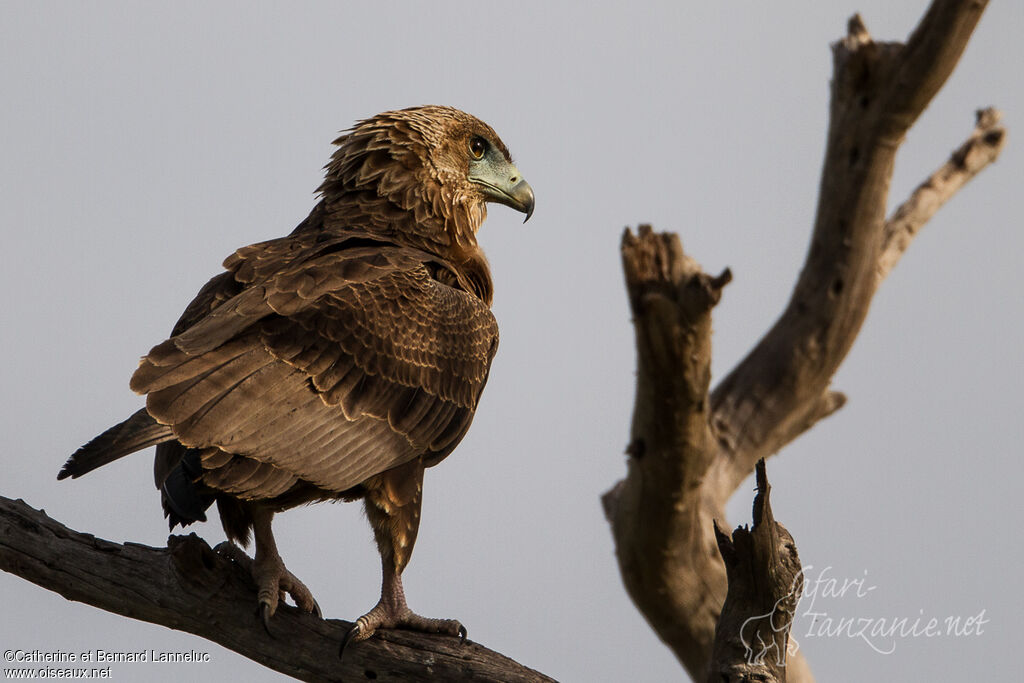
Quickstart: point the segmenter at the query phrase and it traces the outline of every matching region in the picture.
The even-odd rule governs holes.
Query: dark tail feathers
[[[121,423],[107,430],[77,450],[67,461],[57,475],[58,481],[69,477],[76,478],[131,453],[175,438],[170,427],[156,422],[144,407]]]
[[[200,450],[183,449],[183,453],[177,464],[169,473],[161,487],[161,495],[165,516],[168,520],[170,530],[173,531],[175,525],[179,525],[183,528],[197,521],[207,522],[205,511],[214,503],[215,497],[211,491],[201,485],[202,471]]]

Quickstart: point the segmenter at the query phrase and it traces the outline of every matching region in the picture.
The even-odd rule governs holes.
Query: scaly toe
[[[373,610],[359,618],[351,629],[346,633],[339,650],[339,657],[343,656],[346,648],[350,643],[362,641],[372,637],[378,629],[398,628],[458,637],[464,643],[468,634],[466,629],[458,620],[429,618],[423,617],[406,608],[396,612],[378,604]]]
[[[426,618],[407,610],[404,614],[395,619],[393,624],[387,625],[393,628],[401,628],[458,637],[463,642],[468,634],[466,629],[458,620],[450,619]]]
[[[290,572],[285,569],[280,580],[280,586],[283,592],[287,593],[301,610],[308,613],[313,613],[322,618],[322,615],[318,604],[307,587]]]

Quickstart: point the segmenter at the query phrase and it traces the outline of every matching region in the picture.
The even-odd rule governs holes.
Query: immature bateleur
[[[488,264],[475,236],[492,201],[532,215],[535,199],[494,130],[476,118],[450,107],[426,106],[384,113],[363,121],[338,138],[315,209],[289,236],[238,249],[188,306],[167,340],[150,350],[131,379],[131,389],[147,395],[146,407],[83,446],[67,461],[57,478],[77,477],[125,455],[156,444],[155,477],[171,527],[206,520],[205,511],[215,500],[228,539],[245,546],[253,533],[256,553],[251,567],[265,624],[285,592],[305,611],[320,611],[307,588],[283,566],[270,528],[274,513],[311,501],[362,498],[383,560],[383,587],[380,602],[358,621],[346,641],[367,639],[380,627],[403,627],[454,635],[465,633],[458,620],[423,618],[408,609],[400,580],[417,536],[424,469],[443,460],[463,438],[473,418],[498,342]],[[233,545],[232,555],[248,559]]]

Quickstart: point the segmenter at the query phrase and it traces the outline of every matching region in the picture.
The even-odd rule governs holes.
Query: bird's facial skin
[[[534,192],[516,168],[497,147],[481,136],[472,136],[466,145],[466,153],[469,159],[468,180],[480,189],[486,201],[496,202],[510,207],[526,214],[524,222],[530,218],[534,209]]]

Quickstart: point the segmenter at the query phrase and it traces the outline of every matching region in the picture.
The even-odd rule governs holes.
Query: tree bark
[[[255,588],[248,573],[217,553],[196,535],[169,537],[167,549],[130,543],[118,544],[70,529],[23,502],[0,497],[0,568],[64,596],[111,612],[199,635],[279,672],[306,681],[369,680],[399,682],[427,680],[535,683],[554,680],[471,641],[460,642],[457,638],[394,630],[382,630],[370,640],[349,646],[339,659],[339,645],[352,623],[338,620],[320,619],[282,603],[269,625],[278,638],[265,632],[255,610]]]
[[[602,497],[624,583],[633,601],[695,680],[708,677],[716,626],[727,592],[727,572],[716,549],[713,522],[725,525],[724,505],[760,459],[768,457],[844,405],[845,397],[828,386],[856,338],[877,288],[919,229],[952,194],[997,157],[1006,141],[997,111],[984,109],[972,136],[887,222],[885,213],[896,152],[907,131],[951,73],[987,3],[974,0],[935,0],[905,44],[874,42],[858,15],[849,20],[847,37],[835,43],[829,130],[814,227],[806,260],[789,303],[773,327],[713,391],[709,391],[711,310],[727,277],[710,278],[683,251],[677,237],[641,225],[636,236],[627,230],[622,242],[623,264],[636,335],[637,387],[625,478]],[[789,683],[814,680],[800,653],[786,663]]]

